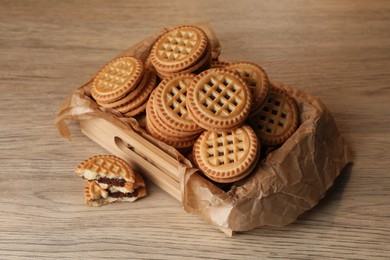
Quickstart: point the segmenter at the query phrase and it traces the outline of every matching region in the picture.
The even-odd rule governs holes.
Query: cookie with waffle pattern
[[[231,130],[215,132],[217,131],[206,131],[202,133],[193,146],[193,158],[196,165],[208,178],[217,182],[228,183],[240,180],[250,173],[258,162],[260,152],[260,144],[254,132],[250,126],[246,125],[241,125],[243,126]]]
[[[146,71],[145,70],[144,75],[140,81],[135,88],[134,88],[130,91],[123,97],[113,102],[104,102],[96,100],[96,101],[101,107],[108,108],[115,108],[126,104],[135,99],[144,89],[148,81],[149,83],[150,81],[150,72]]]
[[[113,60],[103,67],[97,74],[93,81],[91,90],[91,94],[94,99],[98,101],[107,103],[116,101],[123,97],[136,87],[142,78],[144,72],[144,68],[143,64],[141,60],[137,58],[128,56],[124,56]]]
[[[199,60],[198,62],[194,64],[190,67],[186,69],[181,70],[178,72],[166,72],[156,69],[156,72],[158,76],[162,79],[184,73],[190,73],[197,74],[201,72],[210,68],[212,62],[212,58],[211,51],[212,51],[211,44],[208,44],[207,50]]]
[[[188,89],[186,102],[187,108],[193,117],[194,121],[207,130],[218,130],[222,131],[240,126],[248,116],[252,105],[252,95],[250,90],[242,79],[234,72],[224,69],[217,68],[204,71],[195,77]]]
[[[160,37],[153,46],[150,55],[150,61],[156,69],[158,71],[169,73],[182,71],[196,64],[205,53],[207,49],[208,41],[207,35],[203,31],[203,30],[195,26],[181,26],[170,30]]]
[[[248,122],[252,127],[263,145],[279,145],[283,143],[295,132],[298,127],[298,109],[295,100],[285,91],[277,86],[277,83],[271,83],[270,94],[260,112],[250,116]]]
[[[140,187],[145,187],[145,184],[141,176],[135,172],[127,162],[120,158],[116,156],[110,155],[96,155],[82,162],[76,167],[75,172],[76,174],[86,180],[91,181],[95,181],[101,187],[109,192],[114,193],[118,192],[123,193],[129,193],[133,192]]]
[[[187,110],[186,103],[186,98],[188,87],[196,76],[193,74],[184,73],[186,74],[180,74],[166,78],[157,86],[154,98],[154,102],[156,111],[159,117],[170,126],[175,129],[185,131],[198,131],[202,130],[200,126],[193,121],[192,117]]]

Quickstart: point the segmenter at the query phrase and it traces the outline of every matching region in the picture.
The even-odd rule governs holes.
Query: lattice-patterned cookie
[[[142,61],[138,58],[125,56],[114,60],[109,63],[101,69],[94,79],[91,91],[91,94],[95,100],[103,102],[112,102],[117,100],[126,95],[130,91],[135,88],[141,79],[142,78],[144,69]]]
[[[75,171],[77,175],[81,177],[86,180],[95,180],[101,187],[105,189],[109,189],[114,192],[118,191],[124,193],[133,192],[136,186],[138,185],[136,179],[136,174],[127,162],[118,157],[111,155],[96,155],[84,161],[78,165]]]
[[[193,26],[182,26],[169,31],[157,40],[152,49],[151,52],[150,58],[153,65],[157,70],[167,72],[177,72],[192,66],[194,64],[203,56],[207,48],[208,40],[206,35],[200,28]]]
[[[254,131],[248,125],[244,125],[233,130],[229,130],[220,132],[208,131],[203,132],[195,143],[193,149],[194,162],[201,171],[212,180],[219,182],[226,183],[236,181],[243,178],[249,174],[258,161],[259,155],[260,145]]]
[[[183,130],[201,130],[200,126],[193,121],[192,116],[188,112],[186,106],[186,100],[187,90],[195,75],[191,74],[181,74],[164,79],[156,89],[154,100],[155,108],[157,113],[161,118],[164,121],[174,129]]]
[[[111,155],[96,155],[80,163],[77,167],[75,171],[77,175],[87,180],[95,180],[101,178],[121,178],[125,181],[135,182],[134,172],[127,162],[118,157]]]
[[[132,169],[129,164],[120,158],[112,155],[96,155],[84,161],[77,166],[75,172],[81,177],[87,181],[85,189],[85,197],[87,205],[94,206],[100,206],[124,198],[132,200],[141,197],[146,196],[146,186],[143,178]]]
[[[130,91],[129,90],[128,94],[118,100],[117,100],[113,102],[107,102],[97,101],[98,104],[103,107],[108,108],[115,108],[123,105],[133,100],[144,90],[147,83],[150,82],[150,78],[154,76],[150,74],[150,72],[145,71],[143,77],[136,87]]]
[[[266,73],[263,68],[258,65],[254,63],[248,62],[236,62],[238,63],[233,63],[225,67],[226,69],[231,70],[239,74],[244,80],[249,88],[250,88],[253,95],[253,101],[251,111],[257,111],[261,108],[269,94],[270,85],[268,77]]]
[[[231,71],[223,69],[209,69],[197,75],[188,88],[186,104],[195,122],[206,129],[211,130],[224,130],[236,127],[243,123],[249,114],[251,106],[252,100],[250,89],[246,85],[242,79],[238,75]]]
[[[174,76],[178,74],[187,73],[192,73],[197,74],[201,72],[210,68],[212,60],[211,49],[211,47],[209,43],[207,49],[207,50],[204,55],[200,58],[198,62],[194,64],[190,67],[186,69],[182,70],[178,72],[166,72],[158,70],[156,70],[157,74],[160,78],[164,79],[168,77]]]
[[[270,95],[260,112],[251,116],[248,120],[250,125],[253,127],[262,144],[267,145],[278,145],[284,143],[296,130],[298,126],[298,109],[295,100],[291,97],[283,90],[273,85],[271,85]]]

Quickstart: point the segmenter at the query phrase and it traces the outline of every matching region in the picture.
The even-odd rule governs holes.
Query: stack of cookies
[[[146,128],[149,133],[156,138],[170,145],[183,152],[189,149],[191,149],[196,139],[203,130],[200,126],[193,121],[192,117],[188,112],[186,104],[187,89],[189,85],[195,77],[195,75],[186,73],[184,73],[171,76],[160,82],[150,97],[146,109]]]
[[[202,29],[194,26],[181,26],[169,31],[163,35],[157,40],[152,49],[150,55],[150,60],[160,78],[164,78],[177,73],[198,73],[210,67],[212,58],[211,51],[211,45],[207,36]]]
[[[146,103],[149,96],[155,87],[156,83],[156,75],[152,69],[146,68],[141,60],[137,58],[125,56],[114,60],[109,63],[100,70],[96,76],[92,84],[91,95],[101,107],[108,109],[114,109],[121,113],[124,117],[133,117],[143,112],[146,108]]]

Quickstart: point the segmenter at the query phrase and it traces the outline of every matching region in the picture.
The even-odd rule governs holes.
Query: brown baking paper
[[[279,83],[274,83],[284,89],[296,100],[299,110],[300,125],[297,131],[278,149],[268,154],[266,158],[262,159],[249,177],[236,183],[227,191],[222,190],[207,180],[197,171],[193,168],[190,162],[173,148],[155,139],[147,134],[136,119],[122,117],[120,113],[114,109],[106,110],[101,110],[90,96],[91,80],[78,88],[65,100],[58,113],[56,125],[62,137],[71,138],[66,122],[70,120],[83,120],[93,117],[102,117],[118,126],[128,130],[137,132],[181,162],[182,167],[181,189],[183,206],[186,211],[199,215],[209,222],[217,226],[235,231],[243,231],[266,225],[273,226],[282,226],[293,222],[299,215],[315,206],[333,184],[336,178],[351,160],[351,151],[337,129],[335,122],[331,114],[321,101],[298,89]],[[136,44],[118,56],[132,55],[145,60],[155,40],[166,31],[173,27],[166,27],[157,33]],[[213,57],[217,58],[221,50],[218,40],[210,26],[206,25],[198,25],[205,31],[211,41],[213,49]]]

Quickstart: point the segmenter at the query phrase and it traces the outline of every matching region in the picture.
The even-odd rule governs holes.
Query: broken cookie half
[[[147,195],[145,182],[141,176],[132,169],[128,163],[118,157],[111,155],[96,155],[84,161],[78,165],[75,171],[77,175],[87,180],[84,191],[85,201],[88,206],[99,206],[118,201],[129,201],[131,202]]]

